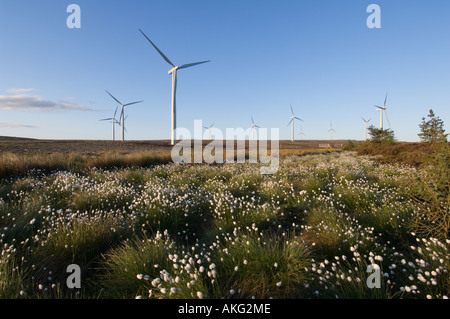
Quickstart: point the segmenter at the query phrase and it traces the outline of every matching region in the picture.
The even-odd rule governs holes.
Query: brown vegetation
[[[431,144],[425,143],[399,143],[391,145],[374,144],[369,142],[360,145],[356,149],[359,155],[364,155],[379,156],[379,161],[386,163],[400,163],[409,165],[414,167],[418,167],[425,163],[436,151],[436,147]]]

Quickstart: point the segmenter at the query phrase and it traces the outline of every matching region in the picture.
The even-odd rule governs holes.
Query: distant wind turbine
[[[377,111],[381,112],[380,113],[380,129],[383,130],[383,112],[388,122],[390,128],[389,118],[388,120],[386,103],[387,101],[387,95],[388,97],[387,93],[385,99],[383,106],[374,105],[377,107]]]
[[[214,122],[211,126],[207,127],[204,126],[203,128],[207,130],[208,130],[208,137],[209,135],[208,139],[211,140],[211,128],[212,128],[214,124]]]
[[[112,140],[115,141],[115,126],[116,124],[120,124],[116,119],[116,115],[118,108],[117,106],[116,109],[112,118],[108,118],[99,120],[100,121],[111,121],[112,123]]]
[[[172,112],[171,135],[171,144],[175,146],[176,140],[175,134],[176,126],[176,99],[177,77],[177,70],[179,70],[206,63],[211,61],[206,61],[184,64],[180,66],[175,66],[175,64],[170,61],[164,54],[144,33],[140,28],[139,30],[142,34],[150,43],[162,57],[172,68],[167,74],[172,75]]]
[[[288,127],[291,123],[292,125],[292,139],[290,140],[294,141],[295,138],[294,133],[294,124],[295,120],[299,120],[303,122],[303,120],[295,116],[292,106],[293,105],[290,105],[291,109],[291,114],[293,115],[289,118],[291,118],[291,120],[288,124]]]
[[[125,122],[124,114],[124,110],[126,106],[128,106],[133,105],[138,103],[142,103],[143,101],[134,102],[125,104],[123,104],[113,96],[107,91],[105,92],[112,97],[120,106],[121,104],[121,113],[120,117],[121,131],[121,140],[124,141],[125,137],[124,130],[125,132],[124,120]]]
[[[332,126],[332,124],[330,121],[330,127],[329,131],[330,135],[330,140],[333,140],[333,132],[335,132],[335,131]]]
[[[261,128],[255,124],[253,118],[254,117],[251,117],[252,121],[252,127],[251,125],[252,133],[252,138],[254,141],[255,137],[255,128]]]
[[[363,118],[362,119],[365,124],[364,123],[365,127],[365,133],[364,137],[365,136],[364,140],[367,141],[367,128],[368,124],[371,120],[372,119],[366,120]]]
[[[298,135],[300,135],[300,139],[303,140],[303,137],[304,133],[301,126],[301,129]]]

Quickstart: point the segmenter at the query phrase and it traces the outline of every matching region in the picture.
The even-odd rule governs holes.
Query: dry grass
[[[379,145],[368,142],[362,144],[356,148],[359,155],[363,155],[380,156],[380,161],[387,163],[403,163],[414,167],[418,167],[427,161],[431,155],[435,153],[436,149],[433,145],[425,143],[399,143],[391,145]]]
[[[122,152],[108,152],[92,154],[76,153],[43,153],[21,154],[8,152],[0,154],[0,178],[3,178],[14,175],[21,175],[25,174],[31,170],[37,170],[46,173],[58,170],[67,170],[75,172],[81,172],[86,169],[95,168],[93,167],[104,169],[135,167],[147,167],[159,164],[165,164],[171,162],[171,157],[170,152],[164,151],[141,151],[132,153]]]
[[[89,141],[41,140],[0,137],[0,179],[16,175],[23,175],[32,170],[38,170],[45,173],[60,170],[68,170],[74,172],[78,172],[95,167],[102,169],[107,169],[133,167],[149,167],[154,165],[172,163],[171,155],[172,147],[169,141]],[[335,146],[347,145],[349,141],[279,141],[279,157],[300,156],[333,152],[343,150]],[[238,150],[241,146],[235,141],[234,161],[238,159]],[[226,158],[226,141],[221,142],[215,142],[217,146],[224,146],[224,162]],[[249,143],[248,140],[245,144],[245,158],[249,159]],[[271,156],[271,144],[268,140],[267,147],[267,155]],[[203,141],[202,148],[208,145],[212,141]],[[335,147],[325,148],[319,147],[328,144]],[[192,151],[192,160],[194,155]]]

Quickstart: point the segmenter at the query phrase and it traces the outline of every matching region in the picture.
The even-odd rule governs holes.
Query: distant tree
[[[423,143],[436,143],[447,142],[447,134],[445,134],[444,126],[444,122],[438,117],[434,114],[433,109],[429,109],[428,120],[424,117],[422,118],[422,122],[419,126],[421,131],[418,135]]]
[[[371,136],[370,140],[372,143],[383,144],[394,144],[395,142],[394,132],[393,131],[389,129],[385,130],[383,129],[379,129],[372,125],[368,128],[369,135]]]

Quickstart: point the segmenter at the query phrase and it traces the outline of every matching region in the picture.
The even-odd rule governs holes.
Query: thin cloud
[[[37,126],[32,125],[28,125],[16,123],[0,123],[0,128],[37,128]]]
[[[27,93],[35,90],[31,88],[23,88],[15,89],[17,88],[13,88],[11,89],[7,89],[6,92],[12,94],[22,94]]]
[[[29,92],[33,89],[11,89],[7,92],[23,92],[20,94],[6,95],[0,95],[0,110],[10,111],[29,112],[41,112],[64,111],[93,111],[91,109],[79,104],[67,99],[60,101],[52,101],[36,95],[26,94],[22,94],[23,93]]]

